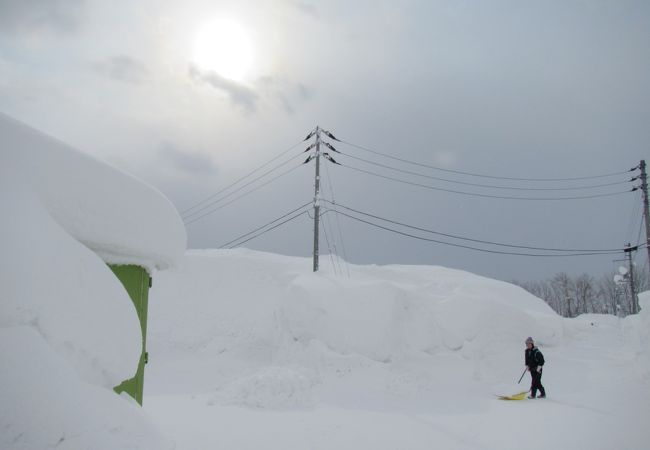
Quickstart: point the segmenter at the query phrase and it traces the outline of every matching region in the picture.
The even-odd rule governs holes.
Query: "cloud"
[[[289,114],[293,114],[296,108],[294,103],[308,101],[313,95],[312,90],[302,83],[290,81],[282,78],[274,77],[262,77],[259,81],[261,87],[265,95],[274,99],[279,102],[283,109]]]
[[[72,34],[80,29],[82,16],[86,0],[22,0],[18,1],[0,0],[0,32],[8,34],[38,34],[42,33],[59,34]]]
[[[149,74],[145,65],[141,62],[126,55],[117,55],[106,60],[92,64],[96,71],[114,80],[127,83],[136,84],[141,84],[148,78]]]
[[[189,68],[189,75],[193,80],[205,83],[213,87],[226,93],[229,97],[232,103],[243,108],[245,112],[250,113],[257,111],[258,94],[253,90],[247,87],[225,78],[212,71],[203,71],[191,64]]]
[[[319,17],[319,13],[317,7],[314,5],[304,1],[296,0],[292,2],[295,7],[303,13],[312,17],[317,18]]]
[[[203,71],[191,63],[189,70],[190,76],[193,80],[207,84],[214,88],[225,92],[229,97],[232,103],[242,108],[248,113],[257,112],[259,101],[264,100],[271,103],[277,103],[288,114],[294,114],[296,107],[296,103],[308,100],[313,96],[312,90],[303,83],[291,81],[280,77],[268,76],[259,78],[256,82],[256,90],[227,79],[212,71]]]
[[[212,159],[208,156],[199,152],[181,150],[178,146],[171,142],[165,140],[161,145],[157,153],[160,158],[169,162],[177,169],[192,175],[211,175],[215,174],[219,171]]]

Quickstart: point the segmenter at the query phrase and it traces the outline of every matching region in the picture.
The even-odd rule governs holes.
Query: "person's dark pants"
[[[545,390],[541,382],[542,372],[537,372],[537,368],[531,368],[531,372],[530,370],[532,380],[531,385],[531,396],[536,398],[538,389],[540,392],[540,396],[545,396]]]

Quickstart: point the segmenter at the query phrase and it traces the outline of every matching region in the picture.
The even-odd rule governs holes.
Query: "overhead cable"
[[[546,254],[523,253],[492,250],[480,248],[459,244],[452,243],[423,237],[400,231],[384,226],[353,216],[341,211],[335,211],[329,208],[326,212],[334,212],[349,218],[369,225],[378,228],[407,237],[430,242],[437,243],[449,246],[467,249],[482,252],[496,254],[519,256],[538,257],[563,257],[586,256],[605,255],[619,253],[623,251],[605,253],[601,252],[585,253]]]
[[[292,157],[277,165],[241,186],[234,190],[226,194],[219,198],[210,201],[200,208],[186,215],[182,216],[184,219],[188,219],[197,214],[198,214],[206,209],[211,207],[218,203],[219,203],[235,194],[268,175],[281,167],[285,166],[287,164],[301,155],[299,154]]]
[[[256,191],[276,180],[303,166],[301,164],[283,172],[267,181],[244,193],[236,197],[230,201],[217,207],[212,209],[197,217],[195,217],[190,220],[185,222],[186,225],[189,225],[219,210]]]
[[[409,164],[445,172],[477,177],[504,180],[527,181],[545,182],[560,181],[567,181],[582,180],[611,177],[631,172],[638,169],[638,166],[629,170],[618,172],[597,175],[576,177],[558,178],[530,178],[516,177],[494,176],[469,172],[447,169],[419,162],[397,157],[384,153],[340,139],[334,139],[355,148],[398,161]]]
[[[342,249],[348,278],[350,277],[350,273],[347,254],[346,249],[344,242],[342,230],[340,223],[339,216],[335,215],[337,225],[338,233],[341,244]],[[325,170],[332,200],[335,203],[334,189],[331,175],[329,171],[329,165],[325,164]],[[334,210],[336,207],[334,204]]]
[[[500,243],[498,242],[475,239],[463,236],[450,234],[411,225],[382,217],[340,204],[335,205],[352,212],[376,219],[415,230],[456,239],[478,243],[505,247],[543,251],[564,252],[598,253],[602,253],[606,254],[614,252],[620,252],[620,249],[571,249],[549,248]],[[325,202],[333,205],[334,203],[324,199]]]
[[[564,197],[527,197],[503,196],[475,193],[460,191],[436,187],[404,180],[380,174],[370,171],[354,167],[347,164],[339,166],[349,169],[364,173],[373,176],[405,184],[419,187],[431,190],[458,194],[485,198],[506,199],[510,200],[541,201],[553,201],[572,200],[587,199],[619,195],[633,191],[633,189],[611,193],[587,195],[582,196]]]
[[[299,145],[305,141],[300,141],[283,151],[260,166],[217,192],[209,196],[192,206],[180,212],[183,217],[190,211],[210,200],[229,189],[237,184],[270,164],[274,161],[283,156],[295,148]]]
[[[231,249],[237,246],[240,246],[245,243],[256,238],[281,226],[289,222],[294,220],[299,217],[307,213],[307,211],[302,211],[272,227],[265,230],[241,242],[240,242],[235,246],[227,247]]]
[[[332,247],[330,245],[330,241],[327,230],[327,222],[326,217],[323,217],[323,221],[325,226],[323,228],[325,238],[327,247],[328,249],[330,260],[332,267],[334,275],[337,275],[337,268],[333,255],[335,252],[332,251]],[[340,266],[339,269],[340,271]]]
[[[311,201],[306,203],[271,221],[259,227],[228,242],[219,246],[219,248],[223,248],[244,238],[270,225],[271,225],[287,216],[292,214],[297,211],[312,203]]]
[[[466,182],[437,177],[398,168],[361,158],[346,153],[338,152],[343,155],[350,158],[380,167],[407,174],[434,180],[457,184],[486,188],[506,190],[527,191],[560,191],[581,190],[611,186],[629,183],[635,179],[608,183],[585,186],[553,188],[548,187],[544,188],[519,187],[509,186],[503,186],[487,185],[483,184]]]

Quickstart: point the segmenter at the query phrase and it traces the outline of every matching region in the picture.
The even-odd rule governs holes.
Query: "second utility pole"
[[[646,168],[646,164],[645,160],[641,160],[639,166],[641,173],[640,177],[642,182],[641,188],[643,195],[644,217],[645,226],[646,232],[646,248],[648,255],[648,266],[650,270],[650,212],[648,194],[648,189]]]
[[[632,259],[632,252],[637,250],[639,246],[632,247],[628,243],[628,247],[623,250],[628,256],[628,270],[630,289],[631,293],[630,314],[638,314],[639,310],[638,300],[636,290],[634,274],[634,265]]]
[[[315,157],[316,161],[315,166],[315,183],[314,206],[314,235],[313,258],[313,272],[317,272],[319,268],[319,226],[320,204],[320,133],[320,129],[317,125],[315,134],[316,138],[315,146]]]

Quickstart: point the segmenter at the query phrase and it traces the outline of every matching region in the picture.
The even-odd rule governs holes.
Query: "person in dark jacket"
[[[539,398],[545,398],[546,396],[545,389],[541,383],[542,369],[545,361],[543,355],[535,345],[532,337],[528,337],[525,342],[526,343],[525,358],[525,364],[528,370],[531,374],[531,388],[529,398],[535,399],[537,396],[538,389],[540,393]]]

